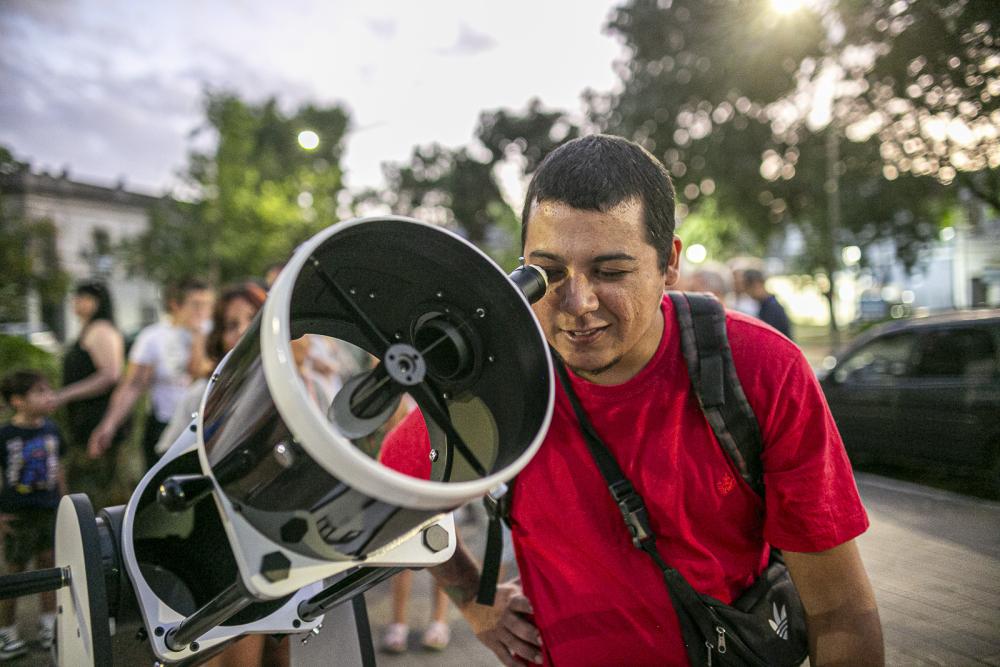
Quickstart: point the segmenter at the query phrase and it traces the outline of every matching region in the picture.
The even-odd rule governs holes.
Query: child
[[[5,401],[14,411],[11,422],[0,427],[0,529],[3,535],[5,559],[9,573],[23,572],[33,558],[38,569],[54,567],[54,534],[56,510],[66,486],[59,460],[63,452],[63,440],[54,424],[48,418],[54,409],[55,397],[44,375],[31,369],[12,373],[0,381],[0,391]],[[0,610],[0,661],[27,653],[28,645],[19,638],[16,620],[16,599],[2,601]],[[42,614],[39,620],[38,640],[44,649],[51,647],[54,634],[55,593],[42,593]]]

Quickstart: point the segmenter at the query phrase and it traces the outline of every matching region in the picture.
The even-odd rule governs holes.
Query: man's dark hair
[[[641,203],[648,242],[656,249],[661,270],[665,270],[671,258],[675,219],[674,212],[675,198],[673,185],[663,164],[644,148],[623,138],[607,135],[589,135],[565,143],[547,155],[533,175],[529,185],[522,214],[522,249],[525,241],[529,216],[535,204],[547,201],[562,202],[576,209],[605,212],[626,201],[636,199]]]
[[[743,283],[744,287],[748,287],[753,285],[765,283],[765,276],[761,271],[754,269],[745,269],[742,275]]]
[[[181,280],[167,287],[165,294],[165,306],[169,309],[170,303],[182,304],[190,292],[212,289],[210,285],[207,281],[198,278],[190,277]]]
[[[28,394],[30,390],[40,383],[48,383],[48,379],[41,371],[30,369],[25,369],[12,372],[5,376],[0,383],[0,394],[3,398],[5,403],[9,405],[12,397],[22,397]]]
[[[75,294],[80,295],[88,295],[94,298],[97,303],[96,309],[90,320],[92,322],[103,319],[114,325],[115,323],[113,312],[113,301],[109,290],[107,286],[104,282],[96,280],[88,280],[78,284],[75,289]]]

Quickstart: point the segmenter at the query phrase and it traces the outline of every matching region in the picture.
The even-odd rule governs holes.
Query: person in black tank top
[[[57,392],[55,400],[57,405],[65,406],[67,415],[66,429],[70,446],[67,461],[67,480],[70,491],[88,493],[97,508],[121,499],[115,497],[115,474],[118,446],[130,432],[127,424],[118,430],[113,442],[114,446],[97,459],[88,458],[86,450],[88,438],[107,410],[111,394],[121,375],[124,362],[124,345],[122,336],[114,323],[110,293],[103,283],[92,281],[79,284],[74,294],[74,309],[82,325],[78,339],[68,349],[63,359],[62,389]]]

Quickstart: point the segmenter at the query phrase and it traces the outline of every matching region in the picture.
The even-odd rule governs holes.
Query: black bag
[[[797,666],[808,656],[808,640],[802,603],[779,552],[772,549],[771,562],[755,583],[730,605],[696,591],[678,571],[668,566],[657,550],[645,503],[629,482],[594,429],[577,398],[562,363],[553,350],[554,365],[575,412],[585,440],[632,535],[633,545],[649,554],[661,570],[679,620],[689,659],[695,665],[722,665]],[[763,490],[760,456],[761,441],[757,422],[736,377],[726,335],[724,309],[712,296],[671,293],[681,330],[681,344],[690,375],[705,414],[716,435],[743,478],[762,496]],[[736,439],[730,425],[741,435]]]

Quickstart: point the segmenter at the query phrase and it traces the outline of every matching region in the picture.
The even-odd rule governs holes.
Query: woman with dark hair
[[[124,363],[124,339],[114,322],[112,298],[106,285],[99,281],[85,281],[76,286],[73,301],[73,308],[80,324],[80,333],[63,358],[62,388],[54,394],[56,407],[65,406],[68,417],[66,424],[70,447],[67,465],[67,479],[70,492],[88,492],[97,507],[105,506],[114,499],[110,498],[118,445],[129,431],[125,425],[117,431],[113,442],[114,446],[97,459],[90,459],[85,455],[88,438],[105,413],[111,394],[122,374]]]

